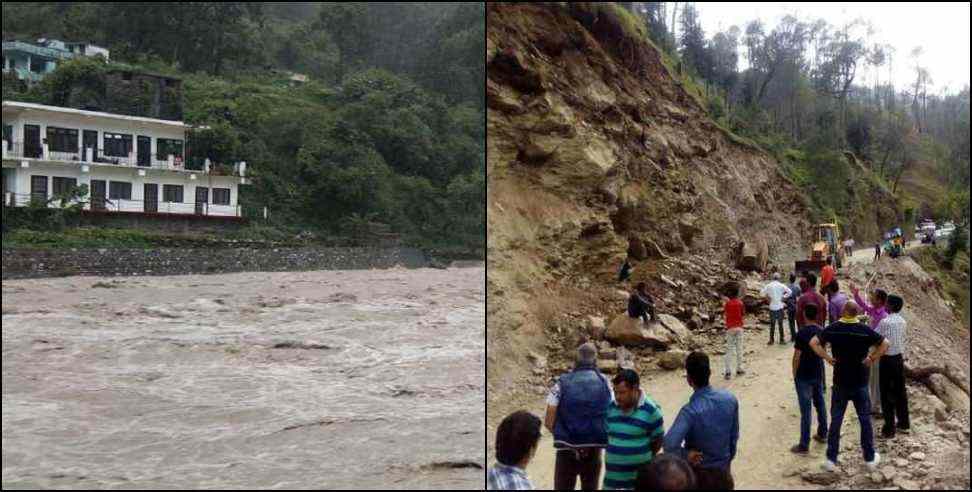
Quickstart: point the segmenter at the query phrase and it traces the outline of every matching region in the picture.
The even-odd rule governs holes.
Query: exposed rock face
[[[239,248],[214,249],[164,248],[147,250],[117,249],[89,250],[4,250],[2,257],[2,279],[40,278],[84,275],[89,276],[148,276],[228,273],[252,271],[293,271],[392,268],[398,265],[410,268],[421,268],[430,266],[426,255],[418,250],[407,248],[277,248],[273,249]]]
[[[765,257],[788,263],[801,255],[810,223],[805,199],[770,156],[730,136],[711,121],[702,105],[670,76],[659,54],[644,41],[627,34],[620,19],[605,6],[585,3],[571,5],[487,3],[486,81],[488,146],[488,342],[491,352],[487,378],[509,378],[510,367],[523,359],[525,350],[543,345],[544,317],[535,310],[537,296],[559,296],[563,287],[610,285],[617,281],[617,269],[628,254],[637,262],[633,279],[643,278],[652,264],[685,255],[719,251],[719,261],[732,262],[732,246],[744,241],[765,246]],[[653,333],[618,325],[607,328],[626,343],[666,346],[685,342],[684,325],[666,324],[670,328]],[[682,288],[666,286],[662,301],[675,301]],[[490,368],[504,366],[501,375]]]

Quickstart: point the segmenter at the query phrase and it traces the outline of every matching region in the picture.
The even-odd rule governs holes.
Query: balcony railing
[[[170,155],[168,159],[160,159],[154,155],[149,158],[147,162],[140,163],[137,154],[133,151],[126,156],[109,155],[102,149],[88,149],[76,152],[51,150],[46,144],[38,144],[29,145],[22,142],[12,142],[2,141],[3,159],[35,159],[59,162],[73,162],[91,164],[105,164],[125,167],[158,169],[180,171],[192,171],[215,175],[245,177],[246,163],[242,161],[231,166],[211,163],[209,159],[194,158],[187,162],[180,157]]]
[[[83,203],[84,210],[105,212],[173,214],[218,217],[241,217],[242,210],[240,205],[219,205],[208,203],[190,203],[156,202],[141,200],[98,198],[90,199],[86,202],[76,201],[65,203],[57,199],[29,194],[4,193],[3,198],[3,205],[9,207],[46,206],[50,208],[61,208],[74,204]]]
[[[5,41],[1,43],[3,52],[12,51],[16,51],[26,53],[35,56],[59,60],[65,60],[73,58],[74,54],[68,51],[40,46],[18,41]]]

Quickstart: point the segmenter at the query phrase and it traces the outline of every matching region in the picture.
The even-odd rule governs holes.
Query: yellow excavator
[[[816,225],[816,237],[811,250],[808,260],[797,261],[795,267],[797,272],[810,272],[819,273],[829,260],[832,260],[835,268],[838,269],[842,268],[845,258],[844,250],[840,247],[841,243],[840,229],[835,219],[834,223]]]

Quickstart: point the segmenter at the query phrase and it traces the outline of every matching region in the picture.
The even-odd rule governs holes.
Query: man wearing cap
[[[548,395],[545,427],[554,435],[554,446],[557,451],[555,467],[554,486],[556,490],[574,490],[580,476],[582,490],[596,490],[599,485],[603,450],[608,444],[606,414],[614,398],[613,390],[607,378],[597,370],[597,348],[589,342],[578,348],[578,357],[575,369],[561,376]]]

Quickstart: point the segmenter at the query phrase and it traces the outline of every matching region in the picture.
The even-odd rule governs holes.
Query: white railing
[[[21,142],[12,142],[3,141],[2,148],[2,159],[35,159],[47,161],[113,165],[125,167],[157,169],[179,171],[192,171],[211,174],[216,165],[206,158],[200,169],[188,169],[185,160],[179,156],[169,155],[167,159],[159,159],[156,155],[149,158],[148,165],[140,165],[136,154],[133,150],[126,156],[114,156],[106,154],[103,149],[96,150],[92,148],[87,148],[74,152],[52,151],[47,144],[33,145],[29,146]],[[247,162],[236,162],[232,167],[234,176],[246,177]]]
[[[241,217],[242,211],[240,205],[225,205],[203,204],[197,209],[196,203],[156,202],[154,207],[143,200],[115,199],[104,199],[85,202],[78,200],[63,202],[58,199],[39,197],[29,194],[17,194],[8,192],[3,194],[3,205],[10,207],[26,207],[34,203],[47,203],[47,208],[63,208],[74,204],[83,203],[85,210],[119,213],[147,213],[193,215],[216,217]]]

